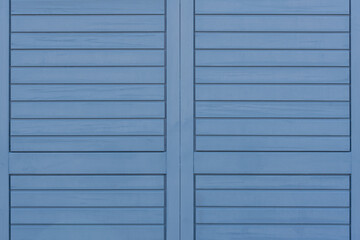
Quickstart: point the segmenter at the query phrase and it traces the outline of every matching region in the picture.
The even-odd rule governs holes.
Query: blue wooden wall
[[[360,240],[360,204],[360,181],[359,78],[360,50],[357,46],[360,38],[360,4],[352,0],[58,0],[0,0],[1,20],[0,35],[0,104],[2,111],[0,118],[0,239],[11,240],[260,240]]]

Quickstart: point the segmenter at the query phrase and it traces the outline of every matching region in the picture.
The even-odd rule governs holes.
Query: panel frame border
[[[9,90],[10,64],[10,0],[1,0],[0,3],[0,71],[0,107],[1,111],[0,118],[0,239],[10,239],[10,225],[9,190],[9,172],[8,168],[9,164],[9,148],[10,150],[9,141],[9,100],[10,94]]]

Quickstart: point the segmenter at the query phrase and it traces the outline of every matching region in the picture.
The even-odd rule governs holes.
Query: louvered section
[[[196,240],[215,240],[220,239],[229,240],[236,236],[243,238],[256,240],[279,239],[309,239],[315,237],[319,239],[349,240],[350,232],[349,224],[350,218],[349,204],[350,200],[350,184],[348,175],[196,175]]]
[[[11,35],[11,150],[15,152],[89,152],[116,151],[135,152],[141,151],[154,152],[164,151],[165,117],[165,0],[105,1],[66,1],[12,0]]]
[[[349,0],[324,0],[306,1],[284,0],[273,2],[262,0],[258,1],[242,0],[195,0],[195,49],[196,147],[197,151],[350,151],[349,90],[349,47]]]
[[[12,240],[26,239],[30,240],[61,239],[77,240],[120,239],[130,239],[139,240],[144,238],[154,240],[164,239],[164,210],[165,206],[164,175],[17,175],[11,177],[11,224]]]

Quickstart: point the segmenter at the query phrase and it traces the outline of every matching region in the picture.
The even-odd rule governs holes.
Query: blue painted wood
[[[10,216],[9,207],[9,109],[9,77],[10,79],[9,70],[10,63],[9,60],[10,55],[9,50],[10,41],[9,26],[9,8],[10,2],[1,0],[0,3],[0,75],[0,107],[1,111],[0,118],[0,239],[9,240],[10,238],[10,231],[9,220]]]
[[[184,240],[245,238],[250,239],[350,239],[350,210],[353,225],[358,220],[357,207],[358,193],[355,189],[357,149],[350,152],[350,135],[353,147],[357,140],[356,84],[357,72],[350,68],[350,57],[356,62],[357,54],[350,45],[350,3],[344,0],[307,0],[251,1],[221,0],[121,1],[68,1],[12,0],[12,46],[11,132],[7,114],[1,116],[0,124],[5,125],[5,160],[9,152],[8,133],[12,135],[11,150],[25,153],[10,153],[9,171],[15,175],[11,177],[13,213],[12,240],[109,239],[159,239]],[[8,108],[9,86],[3,82],[5,94],[1,104]],[[352,46],[357,39],[356,25],[352,19]],[[7,44],[3,62],[8,65],[8,39],[0,39]],[[8,187],[8,167],[5,163],[4,168],[7,195]],[[6,17],[8,22],[9,9],[6,4]],[[6,80],[9,66],[5,66]],[[351,239],[358,239],[355,231]]]
[[[196,211],[197,224],[266,224],[297,224],[301,225],[320,224],[349,224],[349,218],[350,212],[348,208],[293,208],[295,207],[288,208],[284,207],[278,208],[263,208],[259,207],[257,208],[235,207],[199,207]]]
[[[305,51],[295,50],[198,50],[196,53],[196,66],[326,66],[345,67],[349,66],[349,52],[345,50],[326,50],[322,51],[318,50],[309,50]],[[25,59],[19,60],[19,61],[15,58],[12,63],[16,65],[27,61]],[[26,58],[27,54],[22,53],[17,56]],[[34,57],[35,62],[38,59]]]
[[[196,100],[212,100],[210,101],[219,100],[267,100],[313,101],[349,101],[349,86],[345,85],[289,85],[259,85],[247,85],[243,84],[239,85],[231,84],[223,84],[225,85],[217,84],[204,84],[196,86]],[[24,98],[27,96],[20,91],[19,95],[25,95]]]
[[[270,225],[249,225],[251,226],[243,225],[226,225],[224,226],[202,225],[197,227],[197,240],[215,240],[219,239],[228,240],[233,239],[233,236],[241,236],[247,239],[256,240],[268,240],[273,239],[284,240],[288,239],[299,240],[313,239],[324,240],[344,240],[349,239],[349,226],[330,226],[332,225],[324,226],[315,226],[293,225],[288,226],[276,225],[274,226]]]
[[[48,189],[46,190],[57,189],[61,190],[80,189],[107,189],[111,190],[130,189],[164,189],[164,177],[160,175],[111,175],[88,175],[84,176],[80,175],[73,175],[69,176],[63,175],[39,175],[33,176],[17,175],[11,177],[11,189],[19,190]]]
[[[253,135],[255,136],[198,136],[196,142],[196,150],[201,151],[286,151],[350,151],[350,140],[349,136],[259,136]]]
[[[11,135],[15,136],[32,135],[109,135],[165,135],[164,123],[164,119],[16,119],[11,121]]]
[[[265,0],[260,0],[255,2],[251,0],[245,0],[241,1],[233,0],[196,0],[195,12],[199,14],[219,14],[223,13],[228,14],[265,14],[269,13],[274,14],[349,14],[349,2],[345,0],[305,0],[301,1],[293,0],[281,0],[270,3]]]
[[[11,13],[14,14],[162,14],[165,12],[164,5],[164,0],[154,0],[150,1],[144,0],[123,0],[120,2],[116,0],[106,0],[106,4],[100,0],[92,0],[85,2],[78,0],[73,1],[65,0],[58,1],[52,0],[44,2],[40,0],[33,0],[29,1],[25,0],[12,0],[12,6]]]
[[[11,139],[11,151],[17,152],[42,151],[48,152],[55,151],[76,151],[80,152],[87,151],[129,151],[133,152],[140,151],[164,151],[165,149],[163,136],[13,136]]]
[[[360,20],[360,2],[358,1],[350,0],[351,2],[352,13],[351,16],[351,63],[353,67],[351,73],[351,82],[352,86],[351,91],[351,102],[352,100],[351,110],[352,122],[351,120],[352,138],[352,172],[351,181],[352,185],[351,202],[352,209],[351,214],[351,221],[352,225],[351,232],[351,239],[360,239],[360,229],[355,226],[359,226],[360,222],[360,190],[359,186],[360,178],[360,151],[359,147],[360,141],[360,110],[359,112],[360,96],[359,92],[360,86],[360,69],[357,67],[360,63],[360,45],[358,44],[360,40],[360,28],[359,24],[357,24]]]
[[[181,0],[181,13],[180,17],[181,21],[181,26],[180,30],[181,34],[180,42],[181,46],[180,60],[181,70],[181,93],[180,97],[181,111],[181,140],[180,144],[181,152],[181,213],[181,232],[180,239],[185,240],[194,239],[195,235],[195,225],[194,180],[194,144],[195,146],[194,131],[195,127],[194,120],[195,116],[194,115],[195,108],[194,103],[194,95],[195,91],[194,86],[194,67],[195,63],[194,54],[194,28],[195,23],[194,14],[194,4],[196,0]]]
[[[209,175],[198,175],[196,178],[196,185],[197,189],[315,189],[350,189],[350,178],[346,175],[336,175],[338,176],[330,175],[326,176],[316,175],[215,175],[217,176]]]
[[[218,207],[221,206],[264,207],[278,207],[282,206],[293,207],[349,207],[350,202],[348,190],[320,190],[316,191],[306,190],[197,190],[196,197],[196,206]]]
[[[166,173],[166,153],[10,153],[9,171],[13,174],[147,174],[162,174]]]
[[[203,119],[201,118],[196,120],[196,134],[199,135],[328,135],[332,136],[339,135],[350,135],[350,122],[346,119]]]
[[[247,31],[252,32],[261,31],[270,32],[268,31],[291,32],[330,32],[344,32],[349,31],[349,16],[337,15],[327,16],[329,15],[315,15],[317,16],[309,15],[196,15],[196,31]]]
[[[164,206],[164,190],[108,190],[110,191],[102,190],[74,190],[70,191],[62,190],[50,190],[46,191],[36,190],[24,190],[20,191],[11,191],[11,205],[14,207],[159,207]]]
[[[109,225],[69,225],[71,226],[63,225],[47,226],[42,225],[38,226],[27,226],[22,225],[18,226],[12,226],[11,230],[12,234],[12,240],[32,240],[35,235],[37,240],[46,240],[50,238],[54,240],[61,240],[65,239],[72,240],[96,240],[104,238],[111,240],[118,240],[120,235],[123,239],[143,240],[145,235],[147,240],[164,240],[164,226],[158,225]]]
[[[207,102],[196,102],[196,117],[212,117],[225,118],[229,117],[240,118],[244,117],[247,118],[349,118],[349,102],[266,102],[268,101],[260,102],[231,102],[221,101]]]
[[[118,85],[109,85],[111,84],[101,85],[97,84],[95,85],[15,85],[11,86],[11,93],[12,91],[11,99],[17,101],[17,100],[26,101],[37,101],[41,100],[45,101],[54,100],[89,100],[93,101],[100,100],[164,100],[164,86],[151,84],[147,85],[143,84],[125,85],[126,84]],[[343,89],[340,87],[334,90],[342,91]],[[333,92],[331,88],[323,90],[327,90]],[[335,100],[336,96],[334,96]]]
[[[101,84],[112,83],[120,84],[123,83],[131,83],[135,84],[140,83],[164,83],[164,67],[87,67],[38,67],[34,68],[28,67],[23,68],[15,67],[11,68],[11,83],[39,83],[46,84],[65,83],[72,84],[70,83],[94,84],[103,83]]]
[[[133,48],[164,48],[164,33],[32,33],[12,33],[11,49],[93,49],[102,48],[100,49]]]
[[[207,49],[211,48],[230,49],[349,49],[349,35],[345,33],[233,33],[217,32],[213,33],[205,32],[207,33],[199,32],[195,34],[196,46],[197,49]]]
[[[115,101],[103,102],[102,101],[96,102],[68,102],[14,102],[11,104],[12,110],[12,117],[15,118],[164,118],[165,114],[164,103],[159,101],[154,102],[148,101],[119,102]]]
[[[164,50],[94,50],[90,51],[76,50],[13,50],[11,62],[13,66],[164,66]]]
[[[146,208],[141,208],[13,208],[12,211],[11,223],[19,225],[32,224],[67,224],[71,225],[84,224],[107,224],[111,225],[120,224],[139,224],[143,225],[148,224],[164,224],[164,209],[160,207],[156,208]]]
[[[16,15],[11,17],[11,31],[14,32],[109,32],[130,31],[128,32],[141,31],[164,31],[164,16],[158,15],[104,15],[106,16],[98,15],[30,15],[28,16]]]
[[[167,115],[166,124],[166,155],[168,160],[166,163],[166,219],[166,239],[181,240],[180,236],[182,233],[180,224],[181,224],[181,183],[181,149],[180,145],[181,141],[181,110],[180,106],[181,88],[180,49],[180,6],[181,0],[168,0],[166,3],[167,13],[166,24],[167,28],[166,43],[167,48],[166,53],[166,98],[167,106],[166,111]]]
[[[350,174],[352,171],[352,154],[347,152],[343,153],[337,152],[328,153],[320,152],[313,152],[309,153],[303,152],[290,153],[288,152],[236,152],[198,152],[195,153],[194,168],[196,173],[225,174],[257,174],[261,173],[268,174]]]
[[[196,83],[293,83],[297,84],[316,83],[337,83],[342,84],[349,83],[349,68],[315,67],[215,67],[217,68],[209,67],[196,67]],[[12,75],[12,79],[14,79],[14,75]]]

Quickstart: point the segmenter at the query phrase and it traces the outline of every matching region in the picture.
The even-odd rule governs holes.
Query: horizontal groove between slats
[[[116,14],[112,13],[100,14],[88,14],[90,13],[84,14],[78,13],[80,14],[58,14],[54,13],[50,14],[37,14],[33,13],[35,14],[11,14],[11,16],[123,16],[123,15],[127,16],[131,15],[129,16],[164,16],[167,14],[161,13],[126,13]],[[335,15],[334,13],[333,15]]]
[[[98,47],[94,48],[70,48],[66,47],[68,48],[11,48],[11,50],[31,51],[38,50],[45,50],[49,51],[54,50],[54,51],[59,50],[82,50],[86,51],[97,50],[165,50],[165,48],[127,48],[108,48],[104,47],[102,48]],[[343,49],[346,50],[348,49]]]
[[[250,16],[256,15],[254,16],[350,16],[350,14],[313,14],[307,13],[305,14],[287,13],[289,14],[284,13],[280,14],[280,13],[273,14],[275,13],[196,13],[195,11],[195,16],[199,16],[203,15],[208,16],[214,16],[212,15],[219,16],[224,16],[233,15],[237,16],[241,15]]]
[[[165,100],[11,100],[11,102],[50,102],[48,103],[55,102],[146,102],[144,103],[151,102],[165,102]]]

